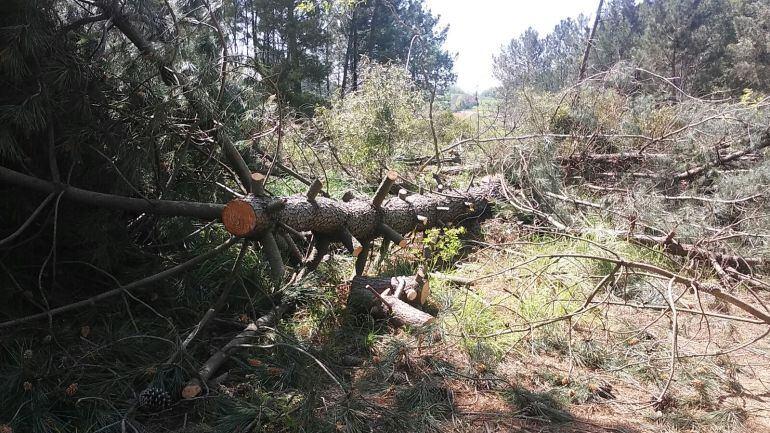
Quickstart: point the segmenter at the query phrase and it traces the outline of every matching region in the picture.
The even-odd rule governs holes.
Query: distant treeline
[[[723,96],[739,94],[746,88],[764,92],[770,90],[770,2],[765,0],[610,0],[604,3],[586,67],[586,77],[619,67],[642,69],[669,79],[671,84],[690,94],[704,96],[719,93]],[[584,15],[574,19],[563,19],[551,32],[543,36],[531,28],[509,43],[495,59],[495,75],[508,88],[527,86],[542,90],[559,90],[577,82],[591,23]]]

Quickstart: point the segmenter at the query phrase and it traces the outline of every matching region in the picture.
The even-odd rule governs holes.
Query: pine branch
[[[149,213],[168,216],[182,216],[198,218],[205,220],[218,220],[225,205],[198,202],[142,199],[102,193],[78,188],[63,184],[59,184],[23,174],[7,168],[0,166],[0,181],[25,188],[48,193],[63,192],[63,198],[99,207],[138,213]]]
[[[60,307],[51,309],[48,311],[0,323],[0,329],[18,325],[24,323],[47,318],[81,308],[91,306],[95,303],[106,299],[120,295],[134,289],[142,288],[182,273],[207,260],[227,250],[233,244],[237,241],[237,238],[233,237],[213,250],[166,270],[156,274],[133,282],[84,300]]]

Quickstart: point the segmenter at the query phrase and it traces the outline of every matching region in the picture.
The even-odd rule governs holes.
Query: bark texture
[[[482,184],[463,191],[450,190],[438,193],[408,195],[403,190],[398,197],[386,198],[398,176],[396,172],[389,172],[371,200],[360,195],[346,194],[341,201],[319,196],[321,189],[320,182],[314,182],[306,194],[279,198],[251,195],[230,201],[222,212],[222,221],[229,232],[238,237],[259,239],[263,245],[276,229],[289,233],[313,233],[312,251],[299,274],[299,278],[314,270],[328,250],[330,243],[341,242],[349,251],[354,250],[352,239],[356,239],[361,245],[357,250],[356,275],[363,274],[373,240],[379,237],[403,248],[408,243],[402,236],[414,230],[419,231],[434,227],[439,227],[481,216],[489,207],[489,199],[502,195],[502,179],[494,177]],[[275,251],[263,248],[276,278],[282,276],[283,268],[280,264],[280,255]]]
[[[276,199],[251,195],[233,200],[226,205],[222,213],[222,220],[227,230],[237,237],[254,237],[272,229],[278,224],[285,225],[298,232],[311,232],[316,235],[342,241],[344,231],[348,232],[363,244],[386,234],[389,228],[401,235],[417,230],[440,226],[479,216],[489,207],[488,199],[499,195],[499,181],[493,181],[462,191],[448,191],[444,193],[414,194],[399,198],[395,197],[385,200],[380,207],[357,196],[345,202],[322,197],[309,200],[305,194]]]

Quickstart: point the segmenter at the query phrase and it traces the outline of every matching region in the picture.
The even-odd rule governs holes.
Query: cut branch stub
[[[378,188],[372,200],[372,205],[377,208],[380,207],[387,196],[391,188],[395,181],[398,177],[398,173],[394,171],[388,171],[386,175],[381,183]]]
[[[251,174],[251,191],[254,195],[261,196],[265,196],[264,183],[266,180],[266,176],[259,172],[255,172]]]
[[[311,185],[310,185],[306,194],[307,200],[311,202],[315,202],[316,197],[323,187],[323,183],[319,179],[315,179]]]

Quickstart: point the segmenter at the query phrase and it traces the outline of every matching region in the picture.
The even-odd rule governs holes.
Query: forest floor
[[[582,239],[567,241],[525,235],[509,223],[496,219],[481,224],[482,240],[467,239],[463,255],[452,266],[452,275],[478,279],[472,286],[432,278],[432,297],[425,309],[437,316],[437,322],[426,329],[399,329],[349,316],[345,309],[348,283],[338,283],[329,304],[297,312],[286,332],[313,348],[348,394],[344,395],[335,385],[322,391],[316,417],[335,421],[337,431],[568,432],[770,432],[770,340],[762,338],[767,326],[727,321],[679,312],[677,361],[671,366],[671,320],[659,311],[619,305],[636,299],[639,303],[660,288],[617,284],[602,302],[615,303],[578,317],[539,326],[536,319],[556,317],[575,308],[571,298],[555,296],[549,291],[584,287],[565,284],[565,280],[581,276],[571,268],[584,265],[583,274],[597,270],[583,263],[541,263],[531,260],[535,255],[595,252],[600,247],[610,247],[627,255],[663,259],[662,254],[623,242]],[[379,269],[381,275],[403,274],[418,249],[412,247],[393,253]],[[345,269],[348,259],[335,258],[327,266]],[[256,358],[251,364],[271,363],[270,358]],[[770,302],[770,292],[761,292],[761,301]],[[530,330],[521,330],[519,323],[535,324]],[[514,272],[526,263],[527,272]],[[727,306],[719,306],[726,315],[731,314]]]

